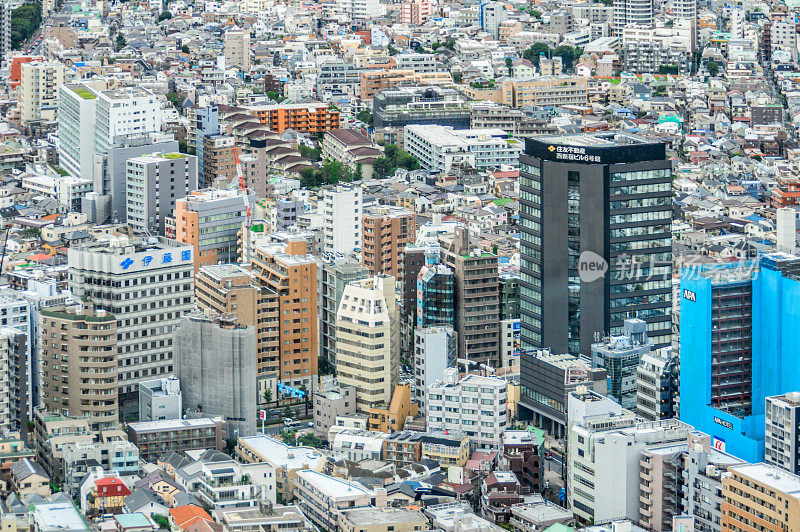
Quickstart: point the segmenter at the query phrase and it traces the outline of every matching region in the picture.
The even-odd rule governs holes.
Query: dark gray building
[[[546,347],[553,351],[588,355],[597,335],[620,335],[625,317],[635,315],[647,322],[647,332],[655,347],[669,345],[671,340],[671,222],[672,218],[671,163],[665,158],[665,146],[630,134],[610,133],[606,134],[550,136],[526,139],[526,151],[521,157],[520,192],[521,265],[520,269],[521,341],[523,348]],[[530,385],[529,365],[522,356],[522,389]]]
[[[499,276],[500,308],[500,312],[499,317],[500,321],[512,319],[519,319],[520,315],[520,296],[519,275],[512,273],[504,273]]]
[[[607,372],[601,368],[591,368],[589,361],[583,358],[566,354],[554,354],[542,348],[526,352],[528,385],[523,388],[521,398],[526,409],[531,413],[531,417],[536,425],[551,434],[560,438],[566,436],[567,422],[567,396],[579,386],[583,386],[602,395],[606,394]]]
[[[768,104],[770,105],[753,106],[751,109],[751,124],[755,125],[758,124],[767,124],[782,123],[783,119],[783,107],[779,104]]]
[[[301,200],[277,198],[276,203],[276,209],[275,213],[276,225],[276,231],[283,231],[297,224],[297,219],[298,215],[302,215],[304,211],[304,202]]]

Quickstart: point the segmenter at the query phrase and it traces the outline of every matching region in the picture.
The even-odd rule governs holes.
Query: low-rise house
[[[33,494],[44,496],[51,495],[50,478],[40,464],[28,458],[24,458],[11,466],[11,487],[21,500]]]

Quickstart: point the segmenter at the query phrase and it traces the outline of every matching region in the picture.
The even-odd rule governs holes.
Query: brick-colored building
[[[277,378],[280,370],[279,335],[279,300],[277,292],[269,288],[258,286],[258,282],[252,272],[238,265],[232,264],[203,266],[198,272],[195,278],[195,291],[196,303],[200,309],[217,314],[234,314],[239,324],[256,326],[256,360],[259,402],[263,399],[265,390],[272,387],[267,381]]]
[[[208,418],[162,420],[130,423],[125,426],[125,430],[128,436],[128,440],[139,448],[140,459],[154,463],[167,451],[179,452],[188,450],[207,449],[214,449],[222,452],[225,448],[225,421],[222,417]]]
[[[728,467],[728,473],[722,477],[721,530],[752,532],[765,530],[776,531],[791,531],[800,530],[800,477],[771,465],[761,463],[739,465]]]
[[[87,414],[93,431],[116,426],[118,416],[117,320],[114,316],[102,310],[83,309],[78,313],[63,308],[59,310],[42,310],[40,326],[42,373],[42,394],[45,408],[48,412],[80,417]]]
[[[416,238],[415,214],[407,209],[390,206],[381,206],[365,210],[362,219],[362,262],[369,270],[372,275],[382,274],[391,275],[397,279],[401,278],[402,266],[402,253],[406,245],[414,243]]]
[[[340,114],[338,109],[321,102],[310,102],[294,104],[278,104],[251,106],[248,109],[251,114],[257,117],[261,123],[266,124],[275,132],[281,133],[287,129],[293,129],[299,132],[318,134],[340,127]]]
[[[307,254],[305,239],[294,239],[284,243],[266,244],[256,247],[255,254],[251,266],[259,285],[276,293],[279,299],[280,365],[279,381],[293,386],[304,385],[310,389],[318,371],[317,296],[317,264],[314,256]]]
[[[201,186],[209,187],[219,178],[229,181],[237,176],[235,161],[236,142],[233,136],[217,134],[204,137],[204,145],[201,178]]]

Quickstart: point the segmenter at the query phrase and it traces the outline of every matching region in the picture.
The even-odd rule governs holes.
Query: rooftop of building
[[[511,510],[512,514],[522,517],[523,519],[535,522],[547,522],[564,520],[568,521],[573,518],[572,512],[561,507],[550,501],[541,501],[539,502],[523,503],[512,505]]]
[[[240,438],[239,443],[247,447],[264,460],[268,460],[277,466],[284,467],[288,469],[300,469],[319,466],[326,458],[317,450],[310,447],[300,447],[290,446],[274,438],[261,434],[253,436]]]
[[[52,502],[34,505],[33,511],[35,520],[37,524],[36,529],[45,532],[52,532],[68,530],[74,532],[89,531],[90,527],[72,502]]]
[[[175,419],[170,419],[128,423],[128,427],[132,430],[138,433],[166,431],[170,430],[198,428],[212,427],[219,423],[224,422],[223,418],[219,417],[215,418]]]
[[[359,483],[349,481],[331,476],[312,470],[302,470],[297,473],[298,477],[312,484],[317,489],[328,495],[337,497],[358,496],[365,496],[372,495],[373,492]]]
[[[115,255],[126,255],[132,252],[137,253],[151,251],[176,249],[181,248],[191,249],[191,246],[163,237],[133,237],[117,234],[119,235],[113,235],[108,238],[100,238],[93,240],[76,244],[70,247],[70,251],[74,250],[82,252]]]
[[[800,392],[787,392],[789,393],[768,397],[767,396],[767,400],[774,402],[782,402],[792,406],[800,406]]]
[[[220,517],[222,521],[231,525],[241,526],[247,523],[251,523],[256,524],[265,522],[288,521],[305,521],[306,519],[299,507],[294,505],[289,506],[275,505],[258,508],[222,508],[215,510],[215,514]]]
[[[652,141],[644,137],[630,133],[620,132],[612,133],[589,133],[576,135],[572,134],[560,135],[548,135],[536,137],[533,139],[541,142],[559,145],[581,147],[613,148],[615,147],[642,144],[652,144]]]
[[[800,500],[800,476],[795,475],[777,467],[763,463],[747,464],[730,466],[729,471],[749,478],[757,482],[770,487],[775,490],[794,497]]]
[[[354,525],[366,527],[373,526],[399,524],[403,525],[428,521],[420,511],[407,508],[383,508],[367,507],[365,508],[358,508],[342,511],[342,517]]]

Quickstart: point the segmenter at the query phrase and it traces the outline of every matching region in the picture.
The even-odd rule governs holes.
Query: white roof
[[[325,495],[334,498],[343,498],[365,496],[369,496],[374,493],[357,482],[350,482],[343,479],[334,477],[310,470],[302,470],[297,473],[297,476],[303,479]]]
[[[291,469],[318,468],[325,460],[324,456],[317,450],[310,447],[293,447],[266,435],[261,434],[253,436],[239,438],[240,443],[246,445],[264,461],[268,462],[277,467],[284,467]]]

